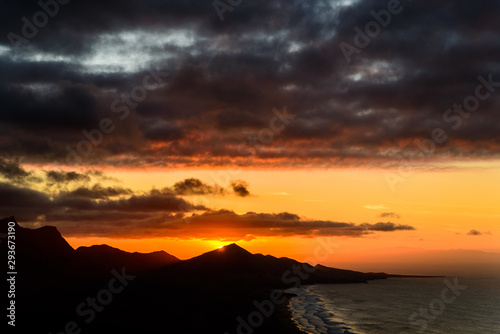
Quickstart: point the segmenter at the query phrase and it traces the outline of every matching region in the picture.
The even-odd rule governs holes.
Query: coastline
[[[293,318],[291,303],[291,299],[298,296],[295,294],[289,293],[285,293],[286,298],[286,302],[277,306],[275,312],[275,317],[280,322],[280,326],[283,330],[282,333],[291,334],[309,334],[309,333],[301,330],[296,322]]]
[[[288,304],[287,308],[291,321],[300,333],[308,334],[323,333],[336,333],[341,334],[348,333],[352,333],[350,328],[341,320],[336,318],[332,310],[328,309],[321,296],[308,289],[309,285],[307,286],[302,286],[295,290],[298,293],[292,293],[290,298],[287,300]]]

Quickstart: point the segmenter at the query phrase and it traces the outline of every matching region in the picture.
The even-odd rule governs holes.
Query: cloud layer
[[[248,212],[244,214],[237,214],[230,210],[218,210],[202,205],[196,205],[189,200],[191,196],[229,196],[231,188],[234,196],[245,197],[250,195],[247,182],[238,179],[231,183],[230,188],[206,184],[197,179],[191,178],[180,181],[169,187],[142,192],[135,191],[113,183],[104,185],[99,182],[107,179],[106,175],[92,171],[83,172],[46,170],[43,177],[34,175],[31,182],[26,181],[19,184],[0,182],[0,216],[16,216],[18,221],[29,226],[51,225],[56,226],[67,236],[98,236],[118,238],[140,238],[157,237],[247,240],[268,236],[281,237],[286,236],[313,237],[327,235],[331,236],[360,237],[377,232],[414,231],[412,226],[388,222],[366,223],[357,224],[344,222],[324,221],[306,219],[292,213],[264,213]],[[15,162],[4,162],[17,172],[6,174],[15,178],[18,174],[31,175],[35,172],[25,170]]]
[[[402,1],[403,10],[348,64],[339,46],[342,42],[354,44],[355,27],[362,29],[373,19],[371,12],[387,8],[387,0],[330,1],[246,1],[228,13],[222,23],[210,1],[109,1],[104,3],[91,0],[61,5],[57,14],[23,45],[12,46],[7,37],[10,32],[23,36],[22,16],[30,20],[41,8],[33,1],[11,1],[1,14],[0,67],[0,95],[3,110],[0,114],[0,153],[3,158],[18,157],[27,162],[47,162],[147,166],[178,166],[223,165],[265,166],[386,165],[417,150],[412,141],[431,138],[433,129],[441,128],[449,137],[429,159],[498,158],[500,153],[499,118],[500,95],[494,92],[473,112],[453,112],[443,119],[445,111],[475,92],[479,75],[500,82],[499,3],[495,1],[446,0],[435,3]],[[294,118],[277,117],[273,109],[282,110],[285,105]],[[102,119],[110,119],[109,134],[102,131]],[[77,159],[68,153],[68,147],[76,152],[90,152]],[[2,164],[0,173],[16,173]]]

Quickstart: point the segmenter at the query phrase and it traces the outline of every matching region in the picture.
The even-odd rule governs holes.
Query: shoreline
[[[293,319],[293,315],[291,307],[291,299],[297,296],[297,295],[289,293],[285,293],[286,298],[286,302],[279,305],[277,305],[275,312],[275,316],[279,322],[280,326],[283,330],[283,333],[290,334],[310,334],[303,331],[299,328],[297,323]]]
[[[328,332],[337,333],[352,333],[343,321],[335,317],[334,312],[329,310],[324,304],[320,296],[306,289],[297,294],[293,293],[288,293],[289,297],[287,300],[287,311],[289,315],[290,322],[295,326],[296,330],[294,333],[310,334],[315,333],[324,333]],[[293,297],[300,298],[296,301],[294,309],[292,301]],[[293,309],[297,310],[296,317],[294,320]]]

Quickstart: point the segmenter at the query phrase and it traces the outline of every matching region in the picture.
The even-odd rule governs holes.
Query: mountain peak
[[[55,226],[43,226],[35,229],[22,227],[17,222],[15,217],[13,216],[0,219],[0,224],[2,227],[1,233],[5,233],[10,222],[14,222],[15,224],[16,242],[24,246],[19,248],[19,255],[27,263],[29,262],[37,265],[40,260],[51,259],[52,262],[60,264],[66,261],[72,257],[74,249],[69,244],[62,236]]]
[[[250,259],[253,255],[249,252],[243,248],[239,246],[234,243],[226,245],[214,250],[205,253],[185,261],[185,263],[190,263],[196,266],[205,267],[215,267],[222,266],[226,265],[230,263],[241,263]]]
[[[231,243],[233,244],[230,244],[220,247],[224,249],[237,250],[243,250],[245,249],[239,246],[235,243]]]
[[[125,253],[125,252],[119,249],[105,244],[100,244],[102,245],[81,246],[76,249],[77,252],[82,253],[86,253],[90,254],[94,253],[99,254],[117,254]]]
[[[19,226],[17,222],[15,217],[13,216],[10,217],[1,219],[0,218],[0,223],[3,227],[4,223],[6,225],[10,222],[14,222],[16,227]]]
[[[241,255],[251,255],[251,253],[243,248],[234,243],[220,247],[216,250],[213,252],[222,252],[230,254]]]

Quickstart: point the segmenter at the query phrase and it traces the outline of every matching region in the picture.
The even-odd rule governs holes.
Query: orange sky
[[[392,190],[385,179],[387,170],[377,169],[360,169],[268,170],[264,171],[241,169],[236,171],[218,170],[157,170],[145,172],[138,170],[111,170],[106,173],[121,180],[124,184],[135,190],[146,190],[168,186],[185,178],[194,177],[211,184],[215,183],[226,186],[230,179],[243,179],[249,183],[252,196],[245,198],[233,196],[189,196],[188,200],[196,204],[201,204],[215,210],[229,208],[240,215],[249,211],[274,213],[285,212],[295,213],[304,218],[359,223],[391,222],[412,225],[417,229],[413,231],[378,232],[361,238],[331,237],[338,246],[335,256],[328,258],[327,263],[344,262],[347,258],[353,262],[368,254],[373,255],[386,249],[406,247],[432,250],[465,249],[499,252],[500,218],[500,174],[499,163],[449,164],[446,169],[437,168],[433,171],[415,171]],[[182,259],[194,256],[230,242],[223,240],[176,239],[165,236],[165,238],[147,239],[67,238],[73,247],[105,243],[129,251],[149,252],[162,249]],[[290,237],[286,238],[258,237],[254,240],[237,242],[243,247],[253,252],[292,257],[302,260],[311,255],[318,242],[313,238]],[[470,230],[478,230],[482,235],[467,235]],[[383,213],[394,213],[392,217],[378,217]]]

